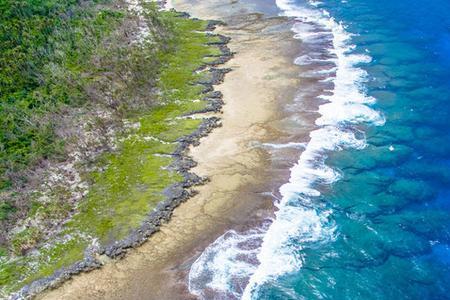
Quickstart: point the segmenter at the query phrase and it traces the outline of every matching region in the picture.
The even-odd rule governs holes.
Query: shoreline
[[[229,18],[212,13],[211,9],[196,7],[197,11],[190,11],[183,6],[183,0],[173,4],[180,11],[187,11],[198,18],[225,20],[229,25],[220,28],[219,33],[232,37],[229,47],[237,55],[223,67],[233,70],[216,90],[222,93],[225,105],[220,116],[223,126],[215,130],[194,147],[190,146],[189,155],[199,164],[190,171],[209,178],[209,182],[196,188],[197,194],[179,206],[173,213],[171,220],[139,247],[131,250],[122,260],[112,261],[108,258],[103,258],[106,264],[100,269],[74,277],[55,290],[45,291],[38,299],[90,299],[148,298],[150,294],[156,299],[166,298],[175,299],[189,299],[185,278],[190,265],[206,246],[231,227],[243,229],[253,222],[259,222],[272,212],[272,198],[269,194],[274,192],[287,174],[277,174],[277,180],[272,179],[273,173],[286,171],[271,170],[270,155],[263,149],[253,146],[254,142],[271,142],[278,139],[281,134],[276,125],[282,118],[279,107],[292,96],[299,81],[297,77],[298,69],[291,63],[294,52],[288,19],[276,16],[265,17],[259,12],[236,13]],[[274,58],[273,52],[284,54]]]
[[[105,262],[114,259],[124,257],[128,251],[145,243],[151,235],[158,231],[162,224],[168,222],[175,208],[195,194],[191,188],[205,183],[207,179],[198,176],[190,171],[197,164],[187,152],[190,146],[198,144],[200,139],[206,136],[214,129],[221,126],[219,118],[206,116],[202,120],[200,126],[191,134],[181,137],[178,141],[178,145],[172,155],[174,161],[168,168],[178,172],[183,178],[182,182],[170,185],[164,190],[165,200],[160,202],[150,213],[140,227],[132,231],[127,237],[104,246],[89,247],[85,252],[83,259],[67,267],[63,267],[50,276],[39,279],[34,281],[8,296],[8,299],[21,299],[38,297],[40,293],[56,288],[74,276],[102,268]],[[211,79],[194,83],[204,87],[202,93],[203,99],[208,105],[203,109],[189,113],[183,116],[189,119],[191,115],[218,112],[223,105],[222,94],[214,92],[214,87],[222,82],[225,75],[230,70],[222,68],[217,68],[233,56],[226,45],[230,39],[218,34],[210,33],[211,37],[217,37],[218,41],[207,44],[218,48],[220,55],[214,55],[210,62],[205,62],[201,69],[211,74]],[[213,31],[220,22],[209,20],[205,31]],[[192,18],[187,13],[179,12],[179,18]],[[167,9],[167,1],[161,4],[163,9]]]

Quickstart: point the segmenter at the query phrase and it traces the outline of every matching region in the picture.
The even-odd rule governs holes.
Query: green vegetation
[[[193,132],[201,124],[200,120],[179,117],[204,107],[206,102],[196,102],[200,97],[202,86],[192,84],[203,76],[193,72],[203,64],[204,57],[213,53],[217,49],[205,46],[209,39],[204,33],[200,33],[206,26],[206,22],[179,18],[173,13],[161,13],[161,17],[172,24],[173,36],[167,45],[170,50],[159,53],[158,59],[162,64],[160,71],[160,80],[157,85],[161,93],[158,103],[165,103],[152,108],[146,113],[138,115],[133,119],[140,127],[122,143],[119,154],[107,154],[108,168],[104,171],[91,174],[92,187],[87,199],[80,207],[81,213],[75,216],[67,227],[83,230],[105,242],[109,242],[123,238],[143,221],[147,214],[164,196],[160,193],[168,186],[183,179],[179,174],[165,169],[173,160],[169,156],[175,149],[177,139]]]
[[[58,113],[65,105],[74,106],[81,105],[89,99],[86,95],[87,82],[89,79],[90,59],[96,49],[123,17],[121,13],[108,8],[102,8],[93,2],[87,2],[80,6],[79,2],[74,0],[46,0],[40,1],[18,0],[0,0],[0,117],[2,121],[0,126],[0,188],[5,188],[17,183],[21,178],[17,173],[31,164],[55,154],[61,154],[63,145],[57,140],[54,132],[55,126],[51,118],[51,113]]]
[[[204,34],[207,22],[178,17],[176,12],[158,12],[153,4],[145,4],[145,19],[151,30],[150,41],[141,43],[129,43],[127,30],[136,18],[124,9],[118,9],[109,1],[84,2],[48,0],[38,4],[31,0],[13,1],[0,0],[0,10],[6,9],[10,13],[1,16],[1,48],[12,52],[0,54],[0,118],[7,120],[0,129],[0,167],[2,188],[7,191],[20,180],[27,180],[22,174],[42,159],[64,159],[65,145],[59,139],[53,117],[69,109],[101,106],[112,112],[117,123],[133,124],[132,128],[117,132],[117,149],[103,153],[94,163],[93,171],[82,173],[83,179],[89,183],[89,193],[76,205],[64,202],[68,192],[63,188],[53,190],[50,199],[44,203],[37,201],[38,194],[24,204],[25,208],[18,207],[17,202],[0,201],[0,221],[14,222],[12,216],[32,217],[51,223],[59,222],[63,218],[71,217],[56,235],[45,241],[39,228],[28,226],[14,234],[13,238],[0,249],[0,297],[18,289],[32,281],[52,274],[61,267],[68,266],[83,258],[84,250],[96,240],[104,245],[123,238],[140,225],[147,215],[163,198],[163,190],[170,185],[183,180],[182,176],[167,167],[174,161],[171,155],[177,146],[177,140],[197,129],[202,121],[182,116],[205,107],[201,92],[204,87],[194,84],[205,75],[194,71],[220,53],[216,46],[208,46],[207,42],[216,42],[217,38]],[[16,56],[20,57],[13,66],[3,69]],[[9,36],[5,33],[8,26],[15,28]]]
[[[0,221],[6,220],[10,214],[14,213],[15,209],[11,204],[12,203],[4,202],[0,202]]]

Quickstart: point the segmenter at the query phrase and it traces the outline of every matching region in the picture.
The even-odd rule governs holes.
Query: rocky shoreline
[[[204,119],[198,129],[191,134],[178,139],[178,145],[172,156],[176,160],[168,167],[184,176],[184,180],[165,189],[164,194],[166,199],[158,204],[156,208],[148,214],[147,218],[138,229],[133,230],[126,238],[105,246],[96,245],[85,250],[84,259],[68,267],[63,268],[48,277],[34,281],[9,297],[10,300],[29,299],[34,297],[45,290],[56,288],[75,275],[97,269],[104,265],[105,258],[114,259],[119,259],[125,256],[128,250],[140,246],[154,233],[158,231],[161,225],[170,219],[175,208],[197,193],[189,189],[194,186],[204,184],[209,179],[201,177],[189,171],[197,164],[187,153],[190,146],[197,146],[201,138],[207,136],[213,129],[221,126],[220,118],[216,117],[209,117]],[[188,118],[192,115],[220,111],[224,103],[222,99],[222,93],[214,90],[213,86],[221,83],[230,69],[221,69],[215,67],[228,61],[234,55],[227,46],[230,39],[220,34],[208,33],[208,35],[219,37],[219,41],[208,43],[208,45],[216,45],[222,53],[214,60],[203,65],[200,70],[208,69],[211,74],[211,79],[195,83],[204,86],[202,93],[204,95],[203,100],[208,103],[206,108],[184,116]],[[209,21],[206,31],[213,31],[217,25],[223,25],[222,21]],[[186,13],[180,13],[178,17],[187,18],[192,18]]]

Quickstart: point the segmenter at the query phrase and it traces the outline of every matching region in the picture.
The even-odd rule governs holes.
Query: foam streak
[[[316,72],[317,76],[326,78],[317,78],[318,82],[330,80],[333,84],[332,90],[325,92],[317,98],[328,101],[319,107],[320,116],[316,121],[317,129],[310,133],[310,139],[296,164],[291,170],[290,181],[279,188],[282,198],[275,203],[276,207],[275,218],[264,233],[260,233],[262,240],[260,248],[256,250],[257,265],[248,264],[243,268],[232,268],[236,270],[245,270],[248,282],[242,294],[242,299],[246,300],[257,299],[260,287],[266,283],[273,283],[276,278],[300,269],[304,260],[302,249],[310,243],[327,243],[335,237],[336,229],[330,217],[333,212],[321,207],[317,197],[321,195],[319,187],[333,183],[340,179],[340,173],[325,164],[328,153],[348,148],[361,149],[365,147],[365,141],[358,133],[359,139],[354,135],[357,131],[354,125],[364,123],[379,125],[385,124],[383,117],[369,106],[376,100],[367,96],[364,91],[367,73],[357,65],[372,61],[370,57],[353,53],[354,47],[351,43],[351,34],[347,33],[343,25],[337,22],[325,11],[317,7],[321,5],[317,1],[302,5],[297,5],[291,0],[276,0],[277,4],[286,16],[293,17],[298,21],[292,28],[295,38],[301,40],[305,46],[323,51],[323,45],[330,45],[321,56],[323,60],[310,55],[300,56],[295,63],[308,66],[334,64],[333,68]],[[192,266],[191,273],[199,274],[200,265],[212,272],[218,271],[211,256],[208,261],[199,260]],[[222,237],[204,251],[204,255],[217,248],[217,243],[225,243],[220,247],[227,247],[226,252],[231,251]],[[249,233],[240,234],[234,232],[235,238],[242,242]],[[227,286],[222,279],[219,289],[226,289]],[[226,256],[236,263],[236,254]],[[234,298],[240,292],[233,289]],[[229,279],[236,274],[227,274]],[[216,253],[217,258],[225,255]]]

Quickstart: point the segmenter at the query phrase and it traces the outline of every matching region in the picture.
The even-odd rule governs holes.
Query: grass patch
[[[14,213],[16,209],[10,204],[12,203],[4,202],[0,202],[0,221],[5,220],[7,219],[10,214]]]
[[[215,47],[205,46],[209,38],[206,34],[201,32],[206,27],[207,23],[203,21],[178,18],[174,12],[161,12],[163,19],[172,24],[173,36],[169,46],[172,50],[168,52],[161,52],[158,59],[162,64],[158,86],[162,93],[158,102],[165,104],[153,108],[146,113],[135,117],[134,121],[139,122],[139,129],[129,138],[125,140],[119,154],[111,154],[106,157],[109,166],[104,172],[92,174],[92,188],[86,200],[80,207],[81,212],[70,222],[69,227],[78,230],[84,230],[88,233],[97,237],[103,242],[111,242],[125,237],[133,229],[138,227],[149,213],[163,198],[162,191],[170,185],[183,180],[180,175],[165,168],[173,162],[172,158],[163,155],[170,155],[175,149],[177,139],[193,132],[200,124],[201,120],[185,119],[175,119],[185,114],[204,107],[205,102],[192,102],[201,97],[201,87],[194,84],[201,76],[193,72],[201,66],[204,57],[214,51]]]

